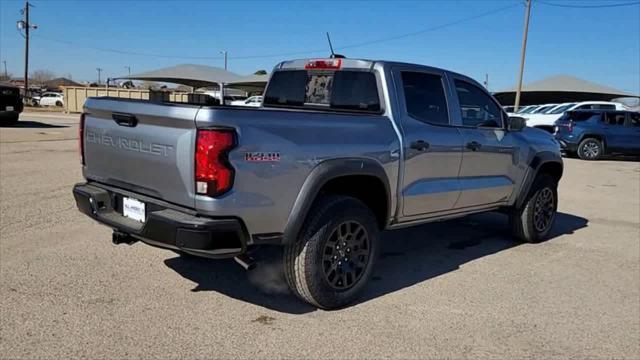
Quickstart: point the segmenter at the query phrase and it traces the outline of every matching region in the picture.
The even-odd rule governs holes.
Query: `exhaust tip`
[[[249,271],[255,269],[256,265],[257,265],[254,259],[244,254],[234,257],[234,260],[247,271]]]

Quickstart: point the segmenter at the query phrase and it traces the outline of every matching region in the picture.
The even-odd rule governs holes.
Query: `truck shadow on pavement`
[[[375,265],[373,275],[362,296],[355,304],[362,303],[458,269],[465,263],[520,245],[510,237],[506,216],[495,213],[486,213],[449,221],[432,223],[410,228],[386,232],[382,239],[380,257]],[[285,281],[281,263],[282,251],[276,247],[269,247],[257,252],[255,257],[258,262],[257,269],[247,272],[232,260],[216,260],[176,257],[165,260],[165,264],[182,276],[198,284],[192,291],[215,291],[233,298],[255,304],[272,310],[293,314],[301,314],[315,311],[315,308],[302,302],[290,293]],[[588,219],[564,213],[558,213],[554,227],[548,241],[565,234],[571,234],[588,225]]]
[[[1,124],[0,127],[5,128],[67,128],[71,126],[65,125],[60,125],[43,123],[35,121],[23,121],[21,120],[14,124]]]

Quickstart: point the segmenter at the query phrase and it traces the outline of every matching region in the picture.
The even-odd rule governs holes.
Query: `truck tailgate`
[[[85,104],[84,147],[84,155],[85,163],[83,171],[86,178],[188,207],[194,207],[194,158],[196,129],[195,119],[199,106],[160,104],[138,101],[119,100],[108,98],[89,98]]]

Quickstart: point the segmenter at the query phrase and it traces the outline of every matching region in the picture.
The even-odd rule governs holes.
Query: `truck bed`
[[[355,156],[370,158],[383,165],[390,178],[396,179],[398,174],[397,159],[390,156],[399,146],[399,141],[389,117],[381,115],[325,112],[312,110],[200,106],[184,104],[162,103],[105,97],[88,99],[85,105],[84,146],[84,159],[83,174],[90,181],[105,184],[195,210],[201,214],[209,216],[234,216],[250,219],[246,225],[251,233],[281,232],[290,213],[299,190],[312,169],[325,159],[345,158]],[[232,189],[222,196],[212,197],[196,194],[194,176],[196,139],[197,129],[230,128],[237,134],[237,146],[228,153],[228,160],[235,172]]]

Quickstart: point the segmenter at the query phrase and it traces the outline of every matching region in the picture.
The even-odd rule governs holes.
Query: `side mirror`
[[[507,130],[510,131],[516,132],[518,131],[522,131],[526,126],[526,121],[524,118],[520,117],[512,116],[507,119]]]

